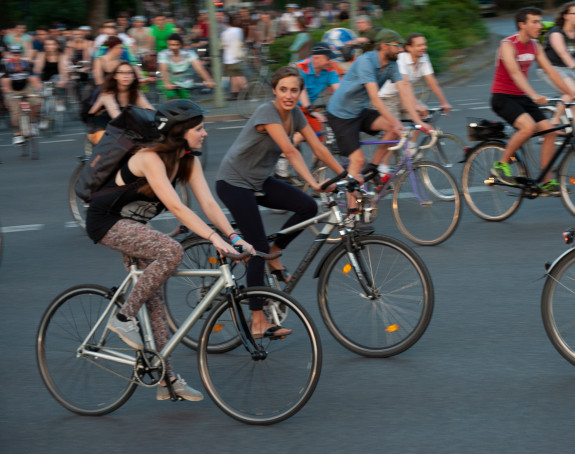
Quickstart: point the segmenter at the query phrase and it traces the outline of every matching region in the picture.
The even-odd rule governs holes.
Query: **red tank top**
[[[519,42],[519,35],[515,34],[506,38],[502,42],[510,42],[515,47],[515,58],[522,72],[526,78],[529,69],[535,58],[537,49],[536,40],[531,39],[526,43]],[[515,95],[525,95],[525,93],[517,87],[514,81],[513,81],[504,65],[499,50],[496,59],[496,66],[494,78],[491,90],[491,93],[501,93]]]

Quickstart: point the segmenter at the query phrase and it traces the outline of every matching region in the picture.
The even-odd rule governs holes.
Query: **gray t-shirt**
[[[256,191],[261,190],[264,182],[268,177],[272,176],[275,170],[275,166],[281,154],[280,148],[267,132],[261,132],[256,129],[257,125],[270,124],[282,124],[279,113],[272,100],[260,106],[251,117],[224,157],[218,171],[216,179],[224,181],[231,185]],[[292,130],[288,134],[291,140],[294,132],[299,131],[307,125],[307,121],[299,108],[294,108],[291,113],[292,117]]]

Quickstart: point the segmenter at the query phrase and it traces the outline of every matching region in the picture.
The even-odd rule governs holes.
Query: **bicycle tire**
[[[168,324],[172,332],[177,331],[182,323],[206,294],[217,278],[211,277],[201,277],[191,276],[189,277],[174,277],[168,280],[164,286],[164,292]],[[191,269],[215,270],[219,268],[218,252],[211,242],[201,237],[194,236],[184,239],[181,243],[184,253],[182,268]],[[227,352],[237,347],[242,342],[230,320],[229,323],[221,323],[217,339],[214,335],[208,348],[210,353]],[[182,340],[183,345],[193,350],[198,350],[201,331],[203,323],[196,323]],[[205,321],[209,314],[209,310],[201,315],[201,320]],[[226,295],[222,295],[223,300]]]
[[[440,244],[449,238],[457,228],[461,215],[461,198],[455,179],[440,165],[434,162],[420,161],[413,164],[413,170],[404,172],[399,176],[393,192],[392,207],[395,220],[400,232],[407,238],[417,244],[427,246]]]
[[[137,385],[135,382],[123,379],[78,355],[78,349],[109,303],[111,290],[101,286],[88,284],[70,288],[54,299],[45,312],[41,320],[37,335],[36,348],[37,363],[43,380],[48,390],[58,403],[68,410],[81,415],[96,416],[107,414],[119,408],[131,397]],[[92,338],[95,349],[105,345],[107,349],[125,349],[126,345],[116,335],[105,328],[105,321]],[[133,367],[101,359],[97,361],[125,376],[133,372]]]
[[[432,148],[432,153],[434,157],[434,161],[447,168],[452,168],[459,163],[463,162],[464,158],[465,144],[458,136],[448,133],[443,133],[438,136],[436,144]]]
[[[502,221],[508,218],[517,211],[523,199],[522,189],[516,187],[499,184],[491,175],[490,170],[494,162],[500,160],[504,152],[504,144],[500,142],[491,142],[487,141],[470,154],[464,166],[462,174],[462,186],[465,199],[469,207],[473,213],[484,220],[496,222]],[[527,175],[525,167],[522,162],[514,158],[510,164],[513,175],[523,177]]]
[[[81,229],[85,231],[86,227],[86,214],[89,203],[87,203],[76,195],[75,187],[80,176],[87,161],[81,160],[78,165],[74,170],[70,178],[68,188],[68,200],[71,213],[74,220]]]
[[[573,305],[573,295],[575,291],[575,252],[573,249],[558,261],[548,274],[543,288],[541,302],[542,321],[547,335],[555,349],[571,364],[575,365],[575,305]]]
[[[267,83],[258,80],[249,82],[247,86],[239,92],[237,101],[236,102],[238,113],[246,119],[250,118],[258,107],[273,97],[271,86]]]
[[[405,244],[390,237],[374,234],[356,237],[353,241],[358,245],[358,249],[353,255],[363,269],[365,277],[372,281],[371,290],[375,292],[375,298],[368,297],[358,280],[345,245],[336,246],[325,259],[320,274],[318,284],[318,301],[321,315],[330,333],[341,345],[354,353],[368,357],[390,357],[403,352],[411,347],[421,338],[428,326],[432,315],[434,303],[434,293],[432,280],[425,264],[419,256]]]
[[[567,210],[573,215],[575,215],[575,150],[571,145],[569,150],[563,159],[559,167],[558,178],[563,203]]]
[[[267,287],[254,287],[241,290],[236,299],[249,325],[250,313],[248,302],[249,298],[265,298],[268,303],[280,304],[289,309],[288,326],[294,331],[283,339],[273,340],[269,338],[253,339],[259,348],[267,354],[265,359],[254,359],[244,347],[224,354],[213,354],[207,349],[220,319],[229,319],[230,303],[226,300],[214,308],[203,327],[198,357],[198,364],[203,384],[209,396],[220,409],[233,418],[248,424],[267,425],[282,421],[294,415],[305,405],[312,395],[318,383],[322,362],[322,350],[319,335],[311,318],[305,309],[291,297],[286,294]]]

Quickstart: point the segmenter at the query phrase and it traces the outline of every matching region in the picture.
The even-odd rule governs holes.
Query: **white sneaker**
[[[39,129],[38,124],[34,123],[31,123],[30,126],[30,132],[32,136],[38,137],[39,135]]]
[[[143,349],[142,339],[140,334],[137,320],[133,317],[127,317],[127,321],[123,322],[118,319],[116,315],[113,315],[108,322],[107,328],[117,334],[123,342],[136,349]]]
[[[24,143],[25,141],[24,137],[21,135],[16,135],[18,136],[14,136],[13,139],[12,144],[15,145],[20,145]]]
[[[40,122],[39,127],[42,131],[43,130],[47,129],[49,125],[48,122],[49,121],[43,120],[41,121]]]
[[[187,385],[184,379],[183,380],[179,374],[176,380],[172,383],[172,387],[175,394],[183,399],[190,401],[200,401],[204,399],[202,393]],[[161,385],[157,387],[157,394],[156,396],[157,400],[165,400],[170,399],[170,394],[168,388]]]

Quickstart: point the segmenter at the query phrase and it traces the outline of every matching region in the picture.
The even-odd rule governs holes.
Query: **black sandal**
[[[280,325],[276,325],[269,328],[262,334],[252,334],[253,338],[255,339],[268,338],[271,340],[282,339],[291,334],[291,332],[286,334],[278,335],[275,334],[278,330],[283,329],[287,329]]]

